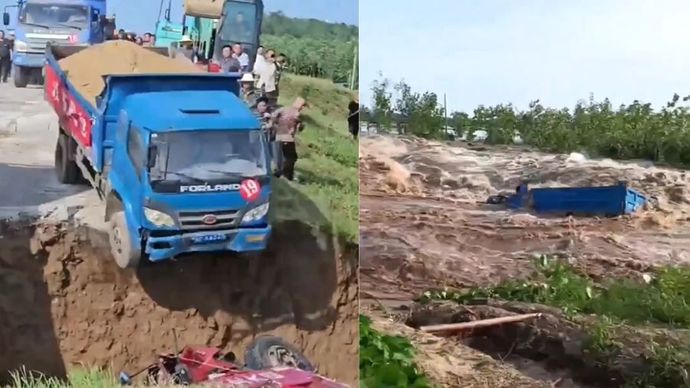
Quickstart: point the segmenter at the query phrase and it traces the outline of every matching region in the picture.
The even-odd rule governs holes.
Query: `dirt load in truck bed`
[[[204,72],[191,62],[183,58],[173,59],[148,50],[134,43],[126,41],[109,41],[104,43],[90,47],[60,60],[59,64],[75,87],[86,99],[95,104],[96,96],[100,95],[105,86],[103,76],[108,75],[160,73],[197,73]]]

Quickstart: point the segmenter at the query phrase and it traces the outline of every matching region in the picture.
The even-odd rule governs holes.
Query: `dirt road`
[[[683,171],[655,167],[647,163],[620,163],[609,160],[590,160],[581,154],[549,155],[523,149],[476,146],[458,143],[454,146],[417,139],[374,135],[362,138],[360,152],[361,228],[361,295],[365,305],[383,305],[392,308],[404,304],[431,288],[486,286],[511,278],[526,277],[534,268],[532,262],[535,255],[548,254],[564,258],[596,279],[617,276],[640,277],[656,266],[690,263],[690,175]],[[524,178],[538,186],[568,186],[613,184],[625,179],[634,187],[655,198],[658,205],[635,216],[612,219],[580,218],[543,218],[524,212],[510,212],[485,202],[488,196],[513,190]],[[454,361],[457,365],[467,363],[460,359]]]
[[[267,333],[280,336],[302,349],[324,375],[353,385],[357,380],[357,249],[323,235],[298,220],[285,221],[275,226],[275,238],[266,257],[253,260],[226,255],[198,257],[143,268],[135,272],[118,270],[109,255],[100,206],[94,193],[86,186],[69,187],[56,183],[53,171],[53,150],[57,132],[52,112],[42,101],[41,89],[17,89],[0,84],[0,116],[9,123],[0,122],[0,218],[4,219],[0,225],[0,384],[8,372],[23,365],[49,374],[64,375],[66,370],[83,365],[135,370],[152,361],[155,353],[174,351],[174,328],[179,343],[219,346],[243,356],[245,345],[258,334]]]

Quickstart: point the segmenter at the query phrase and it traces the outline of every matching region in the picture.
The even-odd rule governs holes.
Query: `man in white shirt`
[[[276,78],[277,72],[277,67],[275,61],[276,57],[274,49],[268,49],[264,57],[265,59],[265,63],[255,70],[259,78],[257,88],[263,90],[264,94],[269,100],[269,105],[273,107],[277,104],[277,97],[278,99]]]
[[[232,46],[232,50],[235,57],[239,62],[240,63],[241,71],[244,72],[248,70],[249,66],[249,58],[248,54],[243,51],[243,47],[239,44],[235,44]]]

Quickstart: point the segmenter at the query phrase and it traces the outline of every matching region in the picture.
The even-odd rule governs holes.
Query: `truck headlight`
[[[159,227],[164,226],[171,227],[175,226],[175,222],[173,218],[169,215],[163,212],[156,210],[148,208],[144,208],[144,214],[147,220],[154,225]]]
[[[242,219],[242,223],[248,223],[255,222],[266,216],[269,210],[269,203],[266,203],[252,209],[245,214]]]
[[[14,45],[14,50],[17,52],[27,52],[28,50],[28,45],[26,42],[18,40],[15,40]]]

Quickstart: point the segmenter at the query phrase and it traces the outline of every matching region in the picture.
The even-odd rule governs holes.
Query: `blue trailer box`
[[[522,184],[518,189],[516,194],[508,198],[506,202],[509,208],[516,209],[526,207],[530,208],[537,213],[548,214],[603,216],[616,216],[635,212],[644,206],[646,202],[646,196],[629,187],[625,181],[618,184],[610,186],[539,188],[529,189],[527,184]]]

